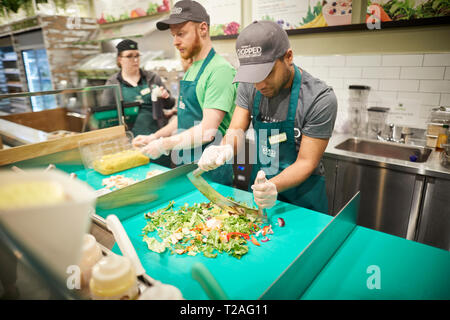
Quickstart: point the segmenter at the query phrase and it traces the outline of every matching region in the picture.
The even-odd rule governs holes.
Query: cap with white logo
[[[242,30],[237,39],[236,44],[236,53],[240,63],[239,67],[233,82],[238,82],[257,83],[263,81],[270,73],[277,59],[282,57],[290,47],[287,32],[276,23],[271,21],[262,20],[264,21],[255,21]]]
[[[131,50],[138,50],[138,43],[134,41],[129,39],[125,39],[116,45],[117,50],[119,55],[122,51]]]
[[[188,21],[201,22],[206,22],[209,26],[210,22],[210,18],[204,7],[199,3],[195,1],[189,0],[183,0],[176,3],[175,4],[168,19],[157,22],[156,26],[160,30],[167,30],[171,24],[178,24],[183,23]]]

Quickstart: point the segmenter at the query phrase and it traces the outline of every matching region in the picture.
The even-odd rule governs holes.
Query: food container
[[[82,288],[86,288],[89,286],[89,282],[91,277],[92,269],[97,262],[103,257],[101,249],[98,244],[94,236],[90,234],[85,234],[83,239],[82,256],[79,264],[81,272],[81,282]]]
[[[131,143],[133,136],[131,132],[127,132],[126,136],[100,142],[93,140],[88,140],[80,141],[79,146],[81,156],[85,167],[89,169],[93,169],[98,172],[104,175],[109,175],[121,171],[149,163],[149,158],[140,152],[139,149],[134,148]]]
[[[441,165],[447,168],[450,168],[450,144],[443,144],[442,146],[443,150],[440,155],[440,161]]]
[[[96,196],[94,190],[86,183],[77,179],[71,179],[69,174],[58,170],[46,171],[42,169],[25,170],[21,173],[6,171],[0,173],[0,197],[0,223],[3,228],[34,257],[47,267],[58,277],[63,280],[67,277],[66,271],[69,266],[78,265],[81,255],[84,234],[88,231],[91,222],[90,216],[94,209]],[[13,196],[7,194],[13,191]]]
[[[436,148],[438,140],[438,136],[436,135],[426,135],[426,146],[432,148]]]
[[[137,279],[135,271],[129,259],[125,257],[113,254],[101,259],[93,268],[89,286],[92,299],[97,300],[127,300],[137,298],[139,292],[137,284]]]

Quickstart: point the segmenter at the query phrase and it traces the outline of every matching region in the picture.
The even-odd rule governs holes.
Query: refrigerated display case
[[[23,84],[20,77],[20,73],[18,65],[17,56],[12,46],[2,46],[0,49],[0,94],[4,94],[15,93],[24,91]],[[3,112],[10,113],[20,111],[24,112],[28,111],[26,98],[13,98],[0,101],[0,111]]]
[[[46,91],[52,90],[52,86],[50,69],[45,49],[30,49],[21,51],[28,85],[29,92]],[[57,105],[55,97],[51,95],[46,95],[42,96],[35,96],[31,97],[32,111],[39,111],[56,108]]]

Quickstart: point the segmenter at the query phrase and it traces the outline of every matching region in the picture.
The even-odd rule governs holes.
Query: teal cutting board
[[[359,226],[356,227],[329,262],[322,270],[300,299],[359,299],[370,300],[381,299],[390,300],[403,299],[408,300],[423,299],[439,299],[450,300],[450,252]]]
[[[207,258],[200,254],[194,256],[171,254],[167,251],[161,254],[150,251],[142,238],[142,229],[147,224],[143,212],[126,219],[122,223],[148,275],[164,283],[172,284],[180,289],[185,299],[209,299],[198,282],[192,278],[191,273],[192,264],[200,261],[209,270],[230,299],[258,299],[264,292],[330,221],[333,217],[284,203],[280,203],[275,210],[269,211],[270,222],[274,231],[270,241],[263,243],[259,247],[249,242],[249,252],[240,259],[230,256],[225,253],[220,254],[215,258]],[[176,206],[209,201],[198,191],[196,190],[174,199]],[[212,183],[211,185],[219,192],[226,196],[232,196],[238,199],[252,199],[251,193]],[[285,221],[285,227],[278,227],[277,222],[277,217],[282,217]],[[154,208],[149,206],[148,211],[153,211],[168,204],[166,203]],[[120,254],[120,250],[116,244],[112,251]]]
[[[258,247],[249,242],[249,252],[240,259],[224,254],[220,254],[215,258],[207,258],[200,254],[194,256],[171,254],[167,251],[161,254],[150,251],[142,238],[142,228],[146,226],[144,213],[156,210],[167,205],[167,203],[160,203],[157,207],[149,203],[148,209],[123,220],[122,223],[147,273],[152,277],[165,283],[171,284],[179,288],[186,299],[209,299],[198,282],[192,278],[191,271],[192,265],[197,262],[203,263],[213,275],[224,290],[228,297],[232,299],[258,299],[264,292],[330,221],[333,217],[284,203],[279,203],[273,210],[269,210],[270,222],[273,226],[275,234],[271,236],[271,240]],[[63,171],[76,173],[79,179],[85,181],[96,190],[102,188],[102,180],[110,176],[104,176],[91,169],[73,166],[57,166]],[[158,169],[165,172],[171,169],[152,163],[113,174],[120,175],[138,180],[144,179],[148,171]],[[248,192],[214,183],[210,184],[220,193],[251,205],[254,197]],[[175,198],[176,206],[209,201],[186,179],[184,183],[188,183],[192,191]],[[277,224],[277,217],[285,218],[286,226],[281,228]],[[111,250],[116,253],[121,254],[117,244]],[[126,211],[127,207],[121,209]]]

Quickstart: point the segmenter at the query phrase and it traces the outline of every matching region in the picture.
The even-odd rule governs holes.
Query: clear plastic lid
[[[431,111],[429,118],[429,122],[432,123],[449,123],[450,125],[450,107],[439,107],[437,108],[433,108]]]

